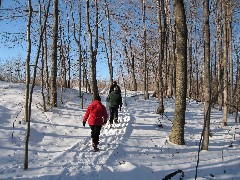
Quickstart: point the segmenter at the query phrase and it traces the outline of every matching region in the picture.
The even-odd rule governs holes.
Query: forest
[[[240,122],[239,114],[240,104],[240,64],[239,60],[240,52],[239,16],[240,4],[239,0],[124,0],[47,0],[29,1],[16,0],[10,1],[0,0],[0,17],[1,29],[0,47],[6,47],[23,53],[24,57],[7,58],[0,57],[0,81],[21,82],[25,84],[25,119],[28,124],[28,136],[30,131],[31,107],[34,89],[36,85],[41,87],[42,105],[45,112],[54,107],[58,107],[57,99],[61,98],[65,88],[79,88],[79,97],[83,99],[84,93],[90,93],[93,97],[99,93],[99,89],[109,85],[115,80],[125,89],[133,91],[143,91],[145,100],[149,99],[150,91],[157,98],[159,102],[156,108],[156,114],[164,114],[164,97],[175,98],[174,121],[169,139],[173,144],[184,145],[184,131],[186,104],[186,98],[193,99],[199,102],[204,102],[204,125],[202,133],[202,150],[208,150],[210,131],[211,108],[216,107],[220,110],[223,110],[222,127],[228,126],[228,114],[235,114],[235,123]],[[107,71],[105,76],[100,78],[102,66],[106,66]],[[28,138],[26,138],[26,149],[28,149]],[[25,168],[27,170],[27,158]],[[58,89],[62,90],[59,95]]]

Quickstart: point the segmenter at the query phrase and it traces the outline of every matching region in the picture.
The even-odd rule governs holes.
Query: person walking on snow
[[[121,90],[119,86],[118,86],[116,81],[113,81],[112,85],[110,87],[109,94],[113,91],[116,86],[117,88],[119,93],[121,94]]]
[[[99,95],[98,94],[95,98],[94,96],[94,101],[89,105],[86,111],[85,115],[83,119],[83,124],[84,128],[87,120],[91,129],[91,131],[92,145],[95,151],[97,151],[99,150],[98,146],[99,142],[99,137],[102,126],[103,125],[107,123],[108,115],[105,106],[101,103],[101,99]]]
[[[121,112],[122,103],[122,99],[121,94],[119,91],[118,87],[114,87],[113,91],[108,95],[107,99],[106,99],[109,104],[110,116],[110,125],[111,127],[113,123],[113,119],[115,123],[118,123],[118,111],[119,107]]]

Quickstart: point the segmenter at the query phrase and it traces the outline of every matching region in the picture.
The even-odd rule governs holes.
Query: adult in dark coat
[[[99,95],[97,95],[94,99],[94,100],[88,107],[86,111],[85,115],[83,119],[83,126],[85,127],[86,122],[87,120],[89,125],[91,129],[92,146],[94,147],[94,150],[99,150],[99,148],[97,147],[99,143],[99,137],[102,125],[106,124],[107,122],[108,115],[105,106],[101,103],[101,99]]]
[[[122,94],[121,93],[121,91],[120,86],[118,86],[116,81],[113,81],[112,85],[110,87],[109,94],[113,91],[116,86],[118,93]]]
[[[107,98],[107,102],[109,103],[110,117],[110,125],[112,125],[114,120],[115,123],[118,123],[118,109],[120,108],[121,111],[122,104],[122,100],[121,93],[119,93],[119,89],[116,87],[114,87],[113,91],[109,94]]]

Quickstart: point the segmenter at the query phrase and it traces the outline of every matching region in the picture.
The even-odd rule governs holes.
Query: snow
[[[178,173],[171,179],[180,179],[183,174],[183,179],[195,179],[199,144],[203,123],[203,104],[192,100],[187,100],[185,135],[185,145],[176,145],[171,143],[168,138],[171,132],[172,123],[174,114],[174,99],[168,98],[164,98],[165,114],[162,116],[155,113],[158,106],[158,100],[152,97],[148,100],[144,100],[140,92],[126,92],[126,98],[123,94],[125,104],[119,114],[119,124],[115,124],[112,130],[107,124],[102,128],[100,139],[100,152],[93,152],[91,146],[90,129],[88,125],[84,128],[82,125],[82,121],[86,108],[91,103],[91,96],[85,93],[84,100],[84,109],[80,108],[80,101],[77,90],[66,89],[63,95],[63,104],[58,102],[58,108],[53,108],[46,112],[42,112],[42,100],[39,88],[35,88],[33,99],[32,115],[31,122],[31,133],[29,147],[29,168],[23,171],[26,125],[23,119],[24,115],[24,100],[25,88],[24,84],[0,82],[0,121],[0,179],[28,179],[51,180],[66,179],[75,180],[134,180],[132,179],[144,180],[148,179],[155,180],[164,179],[168,175],[182,169],[183,173]],[[212,135],[210,138],[209,151],[200,151],[200,156],[197,174],[197,179],[240,179],[240,134],[239,123],[234,123],[234,115],[229,115],[227,127],[221,128],[222,112],[213,107],[211,117],[211,131]],[[106,88],[101,95],[103,104],[106,104]]]

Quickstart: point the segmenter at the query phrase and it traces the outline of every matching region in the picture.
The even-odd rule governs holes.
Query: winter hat
[[[98,93],[94,98],[94,100],[102,101],[101,100],[101,98]]]
[[[118,83],[116,81],[112,81],[114,82],[112,83],[116,85]]]

